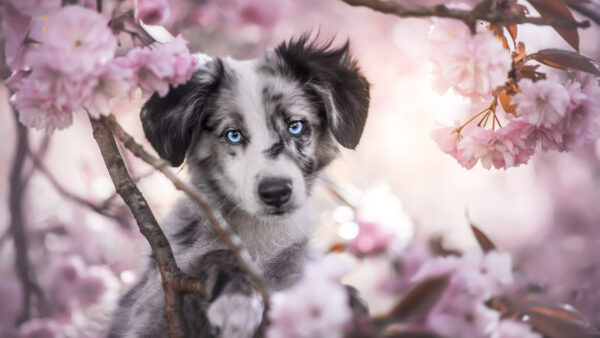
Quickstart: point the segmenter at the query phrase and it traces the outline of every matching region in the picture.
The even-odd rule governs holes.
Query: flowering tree
[[[23,196],[31,171],[39,171],[66,197],[98,214],[124,224],[131,223],[123,206],[110,210],[116,194],[120,195],[151,247],[163,280],[167,315],[172,337],[185,336],[180,312],[181,293],[202,293],[202,284],[178,269],[168,242],[144,197],[127,169],[124,147],[191,197],[206,214],[216,235],[234,252],[238,263],[250,276],[261,293],[267,315],[263,320],[262,333],[270,337],[400,336],[501,337],[590,337],[597,333],[592,323],[574,309],[539,303],[520,290],[510,254],[499,250],[476,226],[471,227],[480,247],[463,253],[445,249],[440,242],[406,244],[410,236],[398,231],[402,217],[378,218],[386,210],[400,210],[390,193],[367,194],[363,202],[352,203],[333,187],[333,192],[347,204],[335,222],[352,234],[330,250],[347,252],[363,260],[384,260],[396,269],[396,273],[383,281],[385,291],[400,298],[385,315],[366,318],[351,318],[346,291],[339,281],[348,270],[347,263],[330,257],[307,268],[302,281],[287,291],[268,296],[255,265],[237,237],[201,197],[166,166],[166,162],[150,154],[124,130],[113,115],[120,102],[153,95],[165,96],[169,90],[189,80],[199,61],[190,52],[182,35],[160,44],[145,25],[163,25],[176,34],[186,26],[201,25],[217,30],[249,23],[265,28],[274,27],[285,6],[302,6],[294,2],[284,5],[277,1],[208,1],[201,3],[179,0],[98,1],[8,0],[1,4],[6,84],[11,90],[10,104],[17,120],[17,148],[12,164],[10,182],[10,236],[14,242],[17,277],[22,291],[22,306],[15,326],[1,328],[7,335],[30,336],[83,336],[82,324],[96,308],[115,301],[120,286],[117,277],[105,264],[88,264],[73,254],[54,260],[32,263],[28,237]],[[441,93],[452,91],[468,99],[474,111],[464,122],[434,130],[432,136],[442,151],[451,155],[464,167],[471,169],[480,161],[484,168],[508,168],[527,163],[535,153],[552,150],[571,151],[599,138],[597,118],[600,113],[600,72],[596,61],[580,54],[578,28],[588,27],[590,22],[574,20],[570,7],[597,20],[597,15],[581,1],[527,1],[540,15],[530,15],[527,5],[513,0],[500,0],[429,6],[378,0],[343,0],[347,4],[402,17],[433,17],[429,36],[433,86]],[[42,139],[38,151],[31,148],[27,127],[51,132],[71,127],[77,115],[89,115],[96,142],[116,191],[102,203],[91,202],[63,189],[42,162],[49,139]],[[518,39],[518,26],[525,23],[553,27],[573,50],[546,48],[528,54],[525,43]],[[48,262],[39,284],[34,271],[44,262]],[[378,209],[368,205],[371,201],[383,202]]]

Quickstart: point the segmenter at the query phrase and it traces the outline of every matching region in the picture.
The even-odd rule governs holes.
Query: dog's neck
[[[312,234],[314,221],[311,218],[310,210],[312,209],[310,205],[305,205],[289,215],[284,217],[269,219],[260,219],[252,216],[242,211],[229,214],[225,219],[228,224],[241,239],[243,244],[249,251],[252,256],[259,261],[266,260],[270,256],[294,244],[301,242],[308,241]]]

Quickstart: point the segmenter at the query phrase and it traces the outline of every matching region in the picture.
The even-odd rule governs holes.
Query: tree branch
[[[242,245],[242,241],[231,229],[218,213],[213,212],[211,206],[198,193],[195,189],[180,179],[178,176],[168,169],[169,165],[166,161],[160,159],[146,152],[140,144],[136,142],[134,138],[127,133],[112,115],[100,119],[123,144],[135,155],[165,175],[174,185],[177,189],[182,191],[190,197],[202,210],[211,225],[213,231],[227,246],[233,253],[241,269],[247,272],[255,286],[262,296],[265,313],[269,310],[269,300],[267,292],[261,277],[261,273],[253,261],[249,253]]]
[[[442,4],[431,7],[403,4],[394,1],[374,0],[340,0],[349,5],[366,7],[382,13],[395,15],[403,18],[410,17],[432,17],[451,18],[461,20],[467,24],[474,33],[476,21],[481,20],[486,21],[492,24],[522,24],[527,23],[536,25],[547,26],[571,28],[588,28],[590,24],[588,20],[580,22],[562,19],[557,19],[538,17],[531,17],[509,14],[496,11],[482,11],[481,7],[477,6],[471,10],[462,10],[449,8]]]
[[[187,292],[202,293],[202,286],[200,282],[181,272],[176,263],[170,244],[155,218],[145,199],[129,175],[111,132],[102,121],[90,118],[93,129],[93,133],[109,173],[117,192],[123,199],[131,211],[139,227],[140,231],[149,243],[161,274],[165,297],[165,309],[169,325],[171,337],[183,337],[187,334],[184,331],[185,324],[181,312],[181,292]]]
[[[16,137],[16,148],[10,175],[9,192],[10,224],[9,229],[14,241],[15,251],[15,268],[23,289],[23,310],[17,320],[17,324],[21,324],[29,319],[31,315],[31,297],[34,292],[40,299],[43,297],[41,290],[31,278],[30,271],[30,264],[27,253],[27,239],[24,225],[22,199],[22,186],[21,175],[24,165],[29,142],[27,129],[18,120],[18,112],[12,109],[15,117]]]

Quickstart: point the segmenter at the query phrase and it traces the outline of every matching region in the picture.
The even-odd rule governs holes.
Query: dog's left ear
[[[364,128],[369,108],[369,84],[352,58],[349,52],[349,42],[338,48],[331,48],[332,42],[321,44],[309,40],[309,35],[304,35],[299,38],[280,45],[274,50],[276,54],[284,63],[283,68],[289,71],[303,83],[310,87],[323,103],[328,124],[336,140],[344,147],[354,149],[358,144]]]
[[[206,115],[205,109],[211,94],[217,90],[223,75],[223,65],[221,59],[215,59],[201,65],[188,82],[175,88],[171,88],[166,96],[160,97],[156,92],[144,105],[141,112],[141,120],[146,137],[150,142],[161,158],[168,160],[172,166],[178,166],[182,164],[192,139],[195,130],[200,126]]]

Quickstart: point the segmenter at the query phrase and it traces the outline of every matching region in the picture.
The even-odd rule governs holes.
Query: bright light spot
[[[354,218],[354,212],[352,208],[348,206],[339,206],[334,209],[333,214],[332,216],[334,221],[338,223],[344,223],[352,221]]]
[[[107,177],[97,177],[92,180],[91,186],[92,192],[98,199],[105,199],[109,197],[113,194],[114,190],[114,186],[111,180]]]
[[[130,285],[134,283],[136,279],[135,273],[130,270],[125,270],[121,272],[119,276],[122,282],[127,285]]]
[[[351,240],[355,238],[359,233],[359,226],[357,223],[353,222],[345,222],[340,225],[338,229],[338,234],[342,239],[347,240]]]

